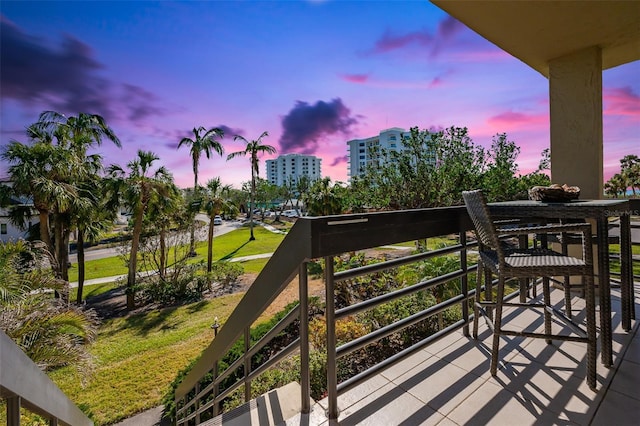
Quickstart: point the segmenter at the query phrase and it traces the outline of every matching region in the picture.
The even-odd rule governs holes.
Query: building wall
[[[22,230],[11,223],[9,219],[8,212],[7,208],[0,208],[0,241],[5,242],[11,241],[15,241],[26,238],[27,234],[27,230]],[[28,225],[30,226],[38,222],[37,216],[34,216],[29,220]]]
[[[363,139],[356,139],[348,141],[349,164],[348,175],[352,177],[363,174],[367,166],[375,162],[385,161],[380,155],[383,150],[387,152],[395,151],[399,152],[403,150],[402,138],[410,136],[410,132],[397,127],[386,129],[381,131],[379,135]]]
[[[267,179],[270,183],[281,186],[288,182],[291,179],[296,180],[303,176],[307,176],[311,180],[316,180],[322,178],[321,169],[321,159],[314,156],[298,154],[286,154],[280,156],[276,159],[270,160],[266,160]]]

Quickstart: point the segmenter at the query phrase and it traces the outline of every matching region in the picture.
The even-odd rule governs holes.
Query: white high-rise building
[[[282,186],[290,180],[296,181],[302,176],[307,176],[311,181],[320,179],[322,177],[321,172],[321,159],[315,156],[298,154],[286,154],[280,156],[276,159],[266,161],[267,180],[272,184]]]
[[[350,177],[358,176],[364,174],[365,168],[374,161],[384,161],[384,157],[380,155],[383,150],[388,153],[392,151],[400,152],[404,148],[402,141],[403,137],[409,137],[411,133],[404,129],[395,127],[380,131],[379,135],[363,139],[356,139],[348,141],[349,163],[349,168],[348,173]]]

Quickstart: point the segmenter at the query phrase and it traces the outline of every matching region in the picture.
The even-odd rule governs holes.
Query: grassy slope
[[[216,315],[223,324],[238,303],[243,294],[235,294],[176,308],[168,308],[148,313],[106,321],[101,327],[97,340],[92,346],[91,351],[96,358],[96,367],[93,375],[87,379],[83,388],[78,372],[70,367],[51,372],[52,378],[70,398],[92,417],[97,425],[111,423],[128,417],[145,409],[157,406],[177,372],[200,354],[213,338],[213,332],[210,327]],[[257,240],[249,241],[249,229],[243,228],[216,238],[214,242],[214,259],[228,258],[273,252],[285,236],[257,228],[253,229]],[[87,262],[94,274],[91,278],[113,275],[113,269],[104,265],[122,262],[118,257]],[[246,272],[260,272],[268,258],[244,262]],[[113,287],[113,284],[86,286],[86,295],[98,294]],[[196,261],[206,258],[206,242],[198,244]]]
[[[96,425],[109,424],[130,416],[145,409],[157,406],[177,372],[200,354],[213,338],[213,331],[210,327],[216,315],[223,324],[243,295],[235,294],[185,306],[160,310],[107,321],[102,325],[96,342],[92,345],[91,352],[97,358],[94,374],[87,379],[84,388],[76,370],[70,367],[55,371],[49,375],[70,398],[92,417]]]

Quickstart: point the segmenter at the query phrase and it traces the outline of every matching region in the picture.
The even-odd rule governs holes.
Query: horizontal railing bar
[[[243,366],[244,362],[244,358],[245,357],[241,356],[238,358],[232,363],[220,374],[215,378],[212,384],[216,385],[220,384],[222,380],[226,379],[229,375],[242,366]]]
[[[374,264],[367,265],[335,273],[334,278],[334,282],[342,281],[360,276],[366,275],[383,270],[389,269],[407,264],[413,263],[435,257],[461,251],[463,246],[457,243],[456,245],[432,251],[415,254],[385,261]]]
[[[194,397],[194,398],[187,402],[185,402],[184,406],[176,411],[176,416],[178,419],[178,414],[182,413],[183,414],[190,407],[196,403],[197,399],[197,398]]]
[[[254,355],[271,339],[294,321],[299,315],[299,305],[297,305],[266,334],[259,341],[254,344],[246,355],[250,357]],[[213,383],[215,385],[219,384],[244,363],[244,356],[240,356],[221,373],[218,375]]]
[[[245,376],[242,376],[235,382],[230,386],[219,394],[214,400],[216,403],[221,401],[238,388],[245,383]],[[267,363],[274,359],[278,357],[282,357],[288,355],[295,350],[296,346],[300,345],[299,344],[299,337],[289,345],[268,360]],[[250,373],[249,378],[256,377],[252,374],[256,371],[264,372],[260,370],[261,366],[259,368]],[[286,351],[286,353],[282,353]],[[279,362],[280,358],[278,358]]]
[[[250,357],[254,355],[261,349],[273,338],[282,331],[299,317],[300,313],[300,305],[298,304],[286,315],[266,334],[255,343],[250,349],[246,355]]]
[[[181,419],[182,422],[188,422],[196,417],[198,413],[198,411],[194,411],[185,417],[186,418]]]
[[[275,355],[269,358],[266,362],[262,364],[257,368],[252,371],[248,376],[249,380],[252,380],[279,362],[284,358],[294,352],[299,347],[300,339],[298,338],[292,342],[280,351]]]
[[[397,362],[414,353],[426,346],[444,337],[453,331],[465,325],[465,321],[462,319],[439,331],[417,343],[403,350],[379,363],[339,384],[337,388],[339,395],[351,389],[384,370]]]
[[[336,310],[335,315],[336,320],[371,308],[397,299],[414,293],[420,291],[428,289],[437,285],[445,283],[461,277],[468,273],[460,269],[450,273],[424,281],[422,281],[411,286],[405,287],[395,291],[383,294],[343,308]],[[475,269],[473,266],[467,270]]]
[[[451,307],[458,304],[463,301],[469,299],[468,294],[467,296],[460,294],[445,301],[390,324],[366,335],[362,336],[336,348],[336,356],[341,357],[353,352],[381,339],[426,319]]]
[[[312,221],[300,217],[289,231],[282,242],[226,321],[221,327],[217,336],[203,352],[200,358],[178,386],[175,392],[176,400],[184,397],[209,370],[214,363],[223,358],[232,346],[244,333],[244,329],[254,322],[297,275],[299,265],[312,257],[311,250]]]

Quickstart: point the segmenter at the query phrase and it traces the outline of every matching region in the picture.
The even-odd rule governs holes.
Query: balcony
[[[620,288],[612,289],[613,337],[613,365],[610,369],[598,363],[597,391],[590,390],[584,380],[585,346],[579,343],[554,341],[552,346],[539,339],[503,338],[501,349],[502,365],[496,377],[489,375],[490,350],[487,341],[490,334],[482,322],[478,341],[468,336],[468,327],[472,317],[468,301],[475,293],[475,243],[470,237],[471,224],[464,207],[441,208],[299,219],[212,343],[177,389],[178,424],[253,424],[278,423],[313,425],[336,424],[549,424],[633,424],[640,414],[640,396],[634,387],[640,377],[640,342],[635,321],[630,331],[623,330],[621,323]],[[335,307],[336,283],[443,256],[457,258],[457,269],[350,305]],[[316,402],[309,399],[309,356],[307,266],[312,259],[324,259],[326,287],[327,360],[326,397]],[[421,291],[433,289],[453,280],[460,291],[434,305],[345,343],[336,344],[336,325],[339,320]],[[349,378],[339,378],[337,364],[341,358],[420,322],[454,309],[459,316],[391,356]],[[293,395],[276,397],[262,396],[245,407],[218,417],[221,402],[234,391],[243,387],[246,402],[257,396],[251,394],[251,381],[292,353],[300,356],[300,385]],[[341,254],[434,237],[447,237],[451,242],[447,247],[343,271],[333,272],[333,259]],[[248,327],[296,276],[300,291],[300,304],[258,342],[251,342]],[[259,365],[254,355],[294,322],[299,323],[299,337]],[[543,326],[542,319],[532,312],[513,314],[508,322],[533,330]],[[217,366],[236,341],[244,342],[244,353],[224,371]],[[572,304],[574,317],[582,321],[584,301],[576,295]],[[563,292],[555,289],[551,295],[558,309],[564,309]],[[514,285],[510,298],[518,295],[518,286]],[[230,383],[228,378],[239,373],[238,381]],[[638,211],[637,201],[633,199],[632,210]]]
[[[339,423],[343,425],[360,424],[396,424],[485,425],[566,424],[589,425],[634,425],[640,415],[640,396],[637,385],[640,375],[640,336],[637,323],[630,333],[623,331],[619,324],[619,293],[614,291],[614,366],[608,369],[598,364],[598,392],[591,391],[584,381],[585,361],[584,345],[568,342],[554,342],[551,347],[541,340],[516,338],[502,340],[500,359],[504,360],[496,378],[489,374],[491,342],[487,328],[482,329],[477,342],[458,331],[453,333],[382,372],[353,389],[338,397]],[[325,413],[328,404],[326,398],[314,405],[310,415],[300,414],[287,421],[287,425],[329,425]],[[538,324],[542,330],[542,318],[528,313],[509,319],[520,325]],[[561,291],[553,291],[554,300],[560,307],[563,303]],[[574,310],[581,310],[581,299],[574,298]]]

